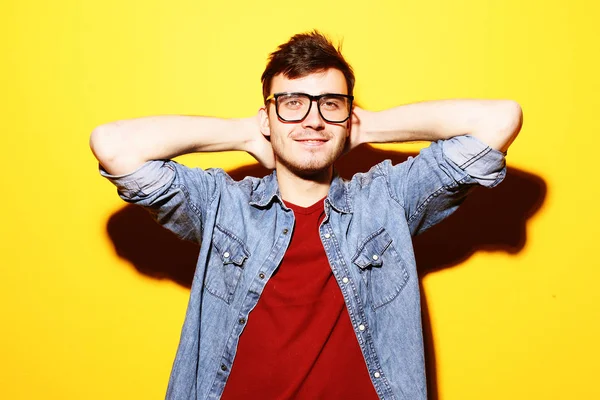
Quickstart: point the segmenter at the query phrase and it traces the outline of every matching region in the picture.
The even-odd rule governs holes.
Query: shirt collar
[[[250,205],[261,207],[265,207],[275,198],[279,199],[280,203],[284,204],[280,197],[278,185],[276,176],[276,172],[274,169],[271,174],[264,177],[253,191],[250,197]]]
[[[277,181],[276,171],[273,171],[271,174],[263,178],[250,196],[250,205],[261,207],[267,207],[275,198],[286,208],[284,203],[281,198]],[[330,187],[328,195],[325,201],[331,205],[336,211],[343,213],[352,213],[352,207],[350,197],[348,191],[347,183],[334,171],[334,176]]]
[[[352,208],[351,199],[348,193],[348,185],[334,170],[334,175],[326,202],[327,202],[337,211],[343,213],[352,213]]]

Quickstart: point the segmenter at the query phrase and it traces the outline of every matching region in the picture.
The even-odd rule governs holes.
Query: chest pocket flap
[[[361,244],[352,260],[359,268],[371,299],[373,308],[377,308],[393,300],[407,283],[409,276],[405,266],[395,248],[391,237],[382,227],[368,236]]]
[[[206,289],[211,293],[229,303],[234,294],[242,273],[243,267],[245,260],[251,255],[243,241],[230,231],[217,224],[213,232],[211,253],[209,259],[209,263],[205,283]]]
[[[213,237],[213,244],[217,251],[224,265],[230,264],[234,264],[237,266],[241,266],[250,254],[243,242],[233,234],[217,225]]]
[[[370,266],[381,267],[383,260],[383,254],[392,241],[391,237],[381,227],[379,230],[372,234],[364,241],[362,246],[359,248],[357,253],[353,259],[353,262],[363,270]]]

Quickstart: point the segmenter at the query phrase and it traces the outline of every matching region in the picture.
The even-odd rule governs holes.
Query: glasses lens
[[[285,121],[292,122],[298,122],[302,120],[306,117],[311,106],[312,99],[309,95],[301,93],[291,93],[289,94],[281,94],[276,96],[277,102],[276,104],[279,117]],[[342,95],[336,94],[328,94],[319,97],[318,106],[321,116],[327,121],[332,123],[343,122],[349,118],[351,109],[351,100]]]
[[[282,94],[277,99],[277,107],[279,116],[286,121],[291,121],[302,120],[305,116],[310,106],[311,101],[310,98],[302,94]]]
[[[350,100],[346,97],[338,95],[332,94],[321,98],[318,104],[321,113],[324,119],[330,122],[340,122],[344,121],[349,117],[350,109]]]

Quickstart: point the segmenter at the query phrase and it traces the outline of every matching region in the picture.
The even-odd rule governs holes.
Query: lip
[[[295,139],[296,142],[298,142],[303,145],[311,147],[315,147],[320,146],[325,144],[328,140],[323,138],[303,138],[301,139]]]

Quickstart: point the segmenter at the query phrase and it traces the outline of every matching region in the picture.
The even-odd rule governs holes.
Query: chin
[[[341,155],[343,151],[343,143],[332,150],[319,153],[316,152],[311,154],[301,153],[300,154],[296,153],[296,157],[286,157],[282,155],[286,154],[278,151],[274,146],[275,153],[281,166],[298,176],[306,178],[315,177],[320,177],[331,172],[334,163]]]
[[[325,161],[321,162],[293,163],[294,162],[282,162],[283,166],[291,172],[298,176],[308,178],[314,176],[320,176],[330,172],[333,165],[333,159],[330,163]]]

